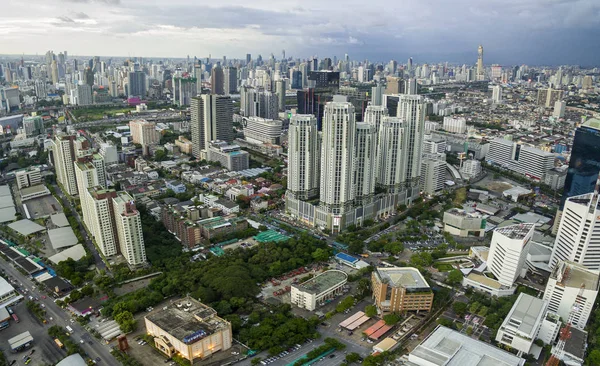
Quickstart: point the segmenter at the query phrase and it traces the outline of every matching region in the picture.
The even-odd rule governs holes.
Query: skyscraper
[[[406,157],[403,159],[405,163],[405,177],[404,181],[408,192],[408,197],[409,201],[419,196],[422,144],[423,140],[426,109],[423,97],[419,95],[408,95],[404,94],[400,95],[398,107],[397,116],[403,120],[404,124],[403,146],[406,148]]]
[[[192,153],[198,159],[202,159],[206,158],[206,152],[211,141],[222,140],[231,143],[233,139],[233,109],[230,97],[211,94],[204,94],[192,98],[191,108],[191,120],[190,125],[192,137]]]
[[[378,167],[376,177],[377,186],[390,193],[397,193],[404,190],[404,183],[406,175],[405,170],[406,170],[405,161],[406,155],[405,140],[404,136],[405,132],[404,124],[401,118],[384,116],[381,119],[381,123],[379,130],[377,149],[377,157]]]
[[[224,93],[224,78],[223,69],[219,66],[215,67],[211,70],[211,94],[223,95]]]
[[[51,65],[51,74],[52,82],[53,84],[57,84],[59,80],[58,67],[56,60],[52,60]]]
[[[381,105],[377,105],[369,104],[366,109],[364,115],[364,122],[373,125],[376,129],[377,133],[380,129],[380,127],[383,118],[388,116],[388,109]]]
[[[299,115],[297,114],[292,116],[290,121],[288,141],[288,193],[298,199],[305,200],[313,198],[317,196],[319,192],[319,180],[320,158],[321,152],[320,145],[320,141],[317,129],[317,119],[312,115]]]
[[[138,71],[129,72],[128,77],[128,97],[144,97],[146,94],[146,74],[143,72],[138,70]]]
[[[502,101],[502,89],[501,85],[495,85],[492,90],[492,100],[494,104],[500,104]]]
[[[356,198],[355,205],[362,205],[372,202],[375,189],[375,174],[377,170],[376,150],[377,142],[377,131],[375,126],[364,122],[356,122],[356,132],[354,162],[354,169],[353,178],[354,194]]]
[[[483,46],[479,45],[478,49],[477,70],[476,69],[477,75],[477,80],[480,81],[485,80],[485,73],[483,61]]]
[[[160,141],[160,133],[156,129],[156,124],[142,119],[139,119],[131,121],[129,124],[132,137],[134,143],[141,144],[145,155],[148,151],[148,146],[156,144]]]
[[[72,196],[78,194],[76,178],[74,168],[74,163],[76,156],[74,144],[75,135],[63,135],[57,134],[54,139],[52,149],[53,161],[57,176],[57,182],[61,184],[67,194]]]
[[[234,67],[227,67],[223,70],[224,78],[224,95],[236,94],[237,92],[238,81],[237,76],[238,70]]]
[[[115,225],[114,216],[114,210],[112,200],[117,194],[115,190],[111,189],[105,189],[99,186],[95,186],[87,189],[86,195],[80,198],[83,215],[85,224],[104,257],[110,257],[118,254],[118,238]]]
[[[280,111],[284,111],[286,107],[286,95],[287,87],[289,79],[280,79],[276,81],[276,87],[275,89],[277,97],[278,103],[278,110]]]
[[[120,253],[122,254],[130,265],[135,266],[146,263],[146,255],[140,215],[135,206],[133,197],[126,192],[117,192],[116,196],[112,199],[114,218],[119,244]]]
[[[320,186],[320,205],[334,214],[339,216],[351,206],[355,197],[352,184],[353,162],[355,150],[355,134],[356,126],[354,108],[351,103],[344,101],[346,99],[334,97],[334,101],[329,103],[325,107],[323,122],[323,133],[321,153]]]

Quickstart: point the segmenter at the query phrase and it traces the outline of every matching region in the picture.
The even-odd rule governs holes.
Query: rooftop
[[[497,281],[493,279],[486,277],[486,276],[473,273],[470,273],[467,277],[468,279],[486,286],[494,289],[498,289],[502,288],[502,285]]]
[[[525,360],[505,351],[450,329],[439,325],[428,337],[409,354],[409,365],[423,365],[454,366],[519,366],[523,365]]]
[[[55,365],[57,366],[85,366],[87,365],[85,361],[82,356],[77,353],[78,354],[73,354],[67,357]]]
[[[320,294],[347,281],[348,276],[345,272],[338,270],[328,270],[298,285],[294,285],[303,291],[308,292],[315,294]]]
[[[62,213],[57,213],[50,216],[52,222],[55,226],[62,227],[69,226],[69,224],[68,219],[67,219],[65,214],[61,212]]]
[[[12,230],[17,231],[20,235],[25,236],[38,232],[45,230],[44,227],[34,222],[27,219],[23,219],[12,223],[8,225]]]
[[[78,240],[70,226],[62,227],[54,229],[48,230],[48,234],[51,244],[54,249],[58,249],[72,246],[77,244]]]
[[[519,224],[507,226],[506,227],[498,228],[494,231],[507,237],[511,239],[521,240],[528,236],[529,233],[535,231],[535,224],[524,223],[523,224]]]
[[[11,292],[14,291],[14,287],[7,281],[2,277],[0,277],[0,296],[4,296],[3,295]]]
[[[424,278],[416,268],[410,267],[392,267],[390,268],[377,268],[376,273],[383,283],[384,282],[394,287],[403,287],[409,289],[429,288],[428,284]]]
[[[50,257],[48,259],[55,264],[57,264],[62,261],[66,260],[70,258],[76,261],[84,257],[86,254],[84,247],[80,244],[76,245]]]
[[[572,327],[570,329],[571,335],[565,343],[564,349],[565,353],[567,353],[576,357],[583,360],[585,356],[585,352],[587,345],[587,340],[588,332]]]
[[[556,281],[566,287],[574,287],[579,288],[583,286],[589,290],[598,290],[599,272],[587,269],[585,266],[572,262],[562,261],[557,264],[552,272],[550,278],[558,280]]]
[[[172,306],[157,311],[146,316],[146,319],[185,344],[192,344],[222,329],[229,328],[229,323],[217,316],[215,310],[188,296]]]
[[[594,118],[590,118],[584,122],[582,126],[588,127],[600,130],[600,119]]]
[[[527,294],[521,293],[508,314],[505,318],[502,324],[502,327],[512,327],[516,328],[519,332],[529,336],[533,339],[535,336],[534,332],[537,330],[535,326],[541,319],[544,314],[547,305],[546,301],[537,298]],[[519,325],[515,327],[516,324]]]

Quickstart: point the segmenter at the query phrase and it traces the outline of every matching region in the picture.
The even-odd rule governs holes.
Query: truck
[[[64,346],[62,342],[57,338],[55,339],[54,340],[58,347],[62,349],[63,347],[64,349]]]
[[[69,326],[67,324],[66,329],[69,331],[67,332],[73,333],[73,329]]]

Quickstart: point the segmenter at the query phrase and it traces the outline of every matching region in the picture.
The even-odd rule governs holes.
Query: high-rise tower
[[[485,79],[484,67],[483,60],[483,46],[479,44],[478,51],[477,70],[477,80],[480,81]]]
[[[192,98],[190,110],[191,110],[191,123],[190,125],[192,137],[192,153],[198,159],[206,158],[202,151],[206,152],[211,141],[220,140],[231,143],[233,138],[233,110],[230,97],[211,94],[204,94]]]
[[[312,115],[293,115],[290,121],[288,141],[288,193],[299,199],[306,200],[317,196],[319,184],[320,142],[317,127],[317,119]]]
[[[424,127],[426,109],[423,96],[419,95],[410,95],[404,94],[399,97],[397,116],[403,120],[404,126],[403,146],[405,146],[406,155],[403,158],[405,166],[405,177],[404,182],[408,192],[408,200],[415,198],[419,195],[419,190],[421,167],[422,143],[423,143]]]

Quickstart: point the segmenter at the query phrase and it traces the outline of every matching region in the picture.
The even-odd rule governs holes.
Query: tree
[[[478,301],[474,302],[470,305],[469,310],[472,313],[476,313],[479,309],[481,305]]]
[[[394,325],[400,321],[402,319],[401,316],[395,313],[390,313],[392,314],[387,314],[383,316],[383,319],[387,325]]]
[[[355,300],[353,296],[349,296],[340,301],[340,303],[336,306],[336,310],[339,314],[351,308],[354,304]]]
[[[451,286],[453,287],[462,282],[463,276],[461,271],[457,269],[453,269],[448,275],[446,282]]]
[[[124,311],[114,316],[114,320],[119,324],[120,328],[124,333],[128,333],[134,331],[137,327],[137,323],[134,318],[132,313],[128,311]]]
[[[455,314],[461,317],[464,316],[467,310],[467,304],[462,302],[456,302],[454,303],[453,303],[452,307]]]
[[[591,366],[593,366],[600,365],[600,350],[596,349],[595,349],[593,350],[592,350],[586,359],[586,365]]]
[[[316,262],[326,262],[328,261],[330,257],[330,253],[327,249],[321,248],[317,248],[312,254],[312,256]]]
[[[354,352],[353,352],[346,355],[345,360],[348,363],[354,363],[359,361],[360,360],[360,356],[358,353]]]
[[[369,317],[375,317],[377,314],[377,310],[376,306],[372,305],[369,305],[365,307],[365,315]]]

